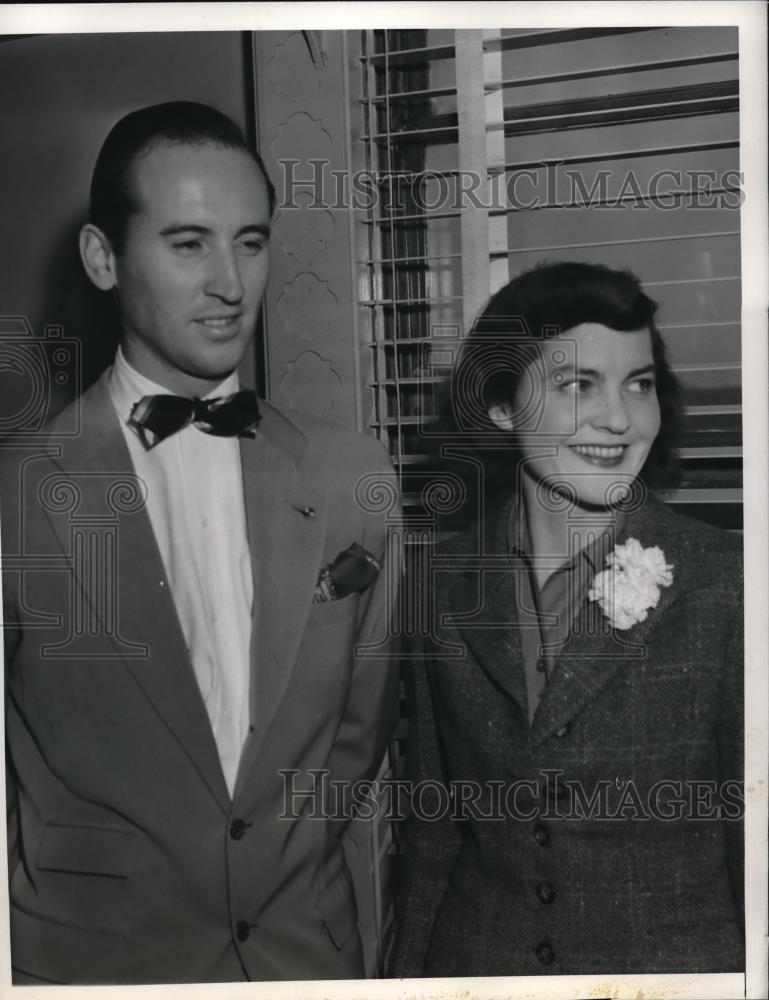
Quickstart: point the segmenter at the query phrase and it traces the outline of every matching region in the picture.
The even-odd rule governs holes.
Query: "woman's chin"
[[[636,491],[637,473],[626,473],[613,470],[602,473],[594,470],[576,473],[570,470],[549,475],[539,480],[536,487],[537,501],[548,507],[553,505],[561,510],[566,502],[586,508],[598,510],[610,509],[624,504]]]

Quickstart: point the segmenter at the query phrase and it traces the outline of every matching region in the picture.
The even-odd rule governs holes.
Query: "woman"
[[[405,852],[396,976],[516,975],[602,973],[724,972],[743,969],[742,868],[742,591],[739,538],[674,513],[648,492],[672,466],[679,394],[654,319],[656,307],[631,274],[589,264],[561,263],[523,273],[494,296],[468,337],[452,377],[452,451],[480,481],[478,514],[472,525],[436,547],[429,560],[432,615],[406,669],[411,702],[408,758],[414,791]]]

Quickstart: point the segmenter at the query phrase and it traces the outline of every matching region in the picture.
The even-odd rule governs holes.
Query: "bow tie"
[[[209,399],[188,398],[172,395],[159,395],[145,396],[134,405],[128,422],[136,431],[146,449],[151,449],[161,441],[191,423],[207,434],[230,437],[241,436],[254,437],[254,430],[261,419],[256,395],[253,390],[242,390],[231,395]]]

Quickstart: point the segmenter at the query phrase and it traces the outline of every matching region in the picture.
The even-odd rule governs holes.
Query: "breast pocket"
[[[350,622],[354,619],[357,609],[357,595],[350,595],[341,599],[317,603],[313,603],[307,621],[307,628],[314,628],[339,624],[343,622]]]

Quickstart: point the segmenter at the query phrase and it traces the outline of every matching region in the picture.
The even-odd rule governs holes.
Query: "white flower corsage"
[[[656,607],[660,598],[660,587],[669,587],[673,580],[672,571],[673,567],[665,562],[664,552],[657,546],[644,549],[637,539],[629,538],[625,544],[618,544],[607,558],[607,568],[596,575],[588,595],[590,600],[597,600],[612,625],[618,629],[628,629],[647,618],[648,610]]]

